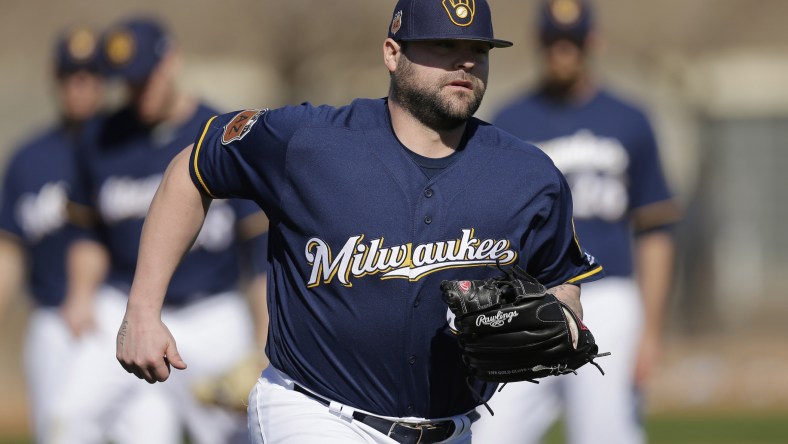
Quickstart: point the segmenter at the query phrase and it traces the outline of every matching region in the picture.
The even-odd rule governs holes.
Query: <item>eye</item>
[[[489,54],[491,48],[486,44],[477,44],[473,46],[473,51],[477,54],[481,55],[485,55],[485,56]]]

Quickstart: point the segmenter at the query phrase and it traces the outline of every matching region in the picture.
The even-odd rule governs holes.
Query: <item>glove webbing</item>
[[[478,392],[473,386],[470,382],[471,376],[467,376],[466,379],[466,384],[469,389],[474,396],[475,400],[483,405],[487,409],[491,416],[494,416],[494,412],[485,400],[481,396]]]

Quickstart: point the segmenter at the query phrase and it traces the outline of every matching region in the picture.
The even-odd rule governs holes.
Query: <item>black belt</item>
[[[352,418],[369,426],[402,444],[425,444],[441,442],[449,438],[455,430],[455,423],[451,420],[437,422],[421,423],[413,423],[392,421],[379,417],[360,412],[354,411]],[[297,384],[294,384],[294,390],[307,396],[317,401],[326,406],[330,405],[329,401],[304,389]]]

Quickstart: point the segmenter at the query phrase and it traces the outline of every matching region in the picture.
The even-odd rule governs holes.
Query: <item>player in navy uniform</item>
[[[16,150],[7,166],[3,181],[0,215],[0,316],[9,299],[19,292],[24,282],[34,303],[27,330],[24,351],[24,359],[34,436],[41,442],[47,442],[50,435],[49,416],[52,400],[58,395],[63,366],[69,361],[73,343],[60,312],[65,292],[65,252],[72,236],[66,225],[66,210],[67,194],[75,179],[73,150],[85,124],[101,108],[103,93],[103,80],[98,71],[97,36],[89,27],[75,26],[64,31],[58,38],[55,46],[53,75],[56,81],[56,102],[60,119]]]
[[[117,365],[113,356],[116,328],[122,318],[135,267],[144,216],[169,162],[193,137],[201,122],[218,112],[177,88],[175,78],[180,60],[174,43],[163,25],[153,18],[132,18],[110,27],[102,41],[101,52],[108,74],[123,79],[129,90],[129,102],[102,121],[81,148],[77,161],[83,181],[71,194],[75,224],[93,227],[92,236],[78,240],[69,251],[69,286],[67,298],[74,308],[71,325],[77,335],[88,336],[90,346],[80,348],[75,369],[61,384],[67,386],[56,407],[61,433],[59,442],[84,444],[103,441],[105,432],[113,426],[115,411],[141,394],[153,390],[169,409],[153,418],[143,429],[129,431],[125,439],[153,443],[181,442],[181,423],[186,426],[192,442],[211,444],[229,442],[236,433],[245,433],[244,417],[199,404],[192,394],[192,386],[200,379],[225,373],[254,347],[254,331],[247,303],[239,291],[241,249],[258,245],[266,219],[254,202],[238,200],[221,201],[211,209],[194,243],[168,288],[162,317],[185,338],[181,344],[184,354],[192,360],[192,371],[181,373],[172,386],[157,387],[133,383]],[[254,255],[266,254],[261,248]]]
[[[483,418],[474,425],[474,434],[481,442],[510,443],[537,443],[563,409],[570,443],[611,443],[634,444],[644,440],[638,416],[634,388],[642,384],[654,364],[659,347],[663,313],[670,286],[674,247],[670,227],[678,218],[677,206],[666,185],[652,128],[643,112],[599,85],[591,75],[588,58],[594,44],[590,3],[585,0],[551,0],[540,2],[540,28],[544,73],[540,87],[502,109],[493,121],[496,125],[543,149],[567,178],[573,194],[575,226],[584,244],[605,265],[606,279],[583,286],[584,321],[593,331],[596,338],[613,355],[605,362],[605,377],[582,368],[578,377],[550,378],[539,384],[512,384],[492,399],[491,406],[496,414],[493,418],[481,411]]]
[[[440,282],[445,279],[477,279],[500,275],[494,263],[523,266],[579,311],[579,283],[601,277],[601,267],[580,249],[572,227],[569,187],[547,156],[531,146],[473,117],[485,92],[490,48],[510,46],[510,42],[494,39],[489,6],[486,1],[401,0],[396,6],[383,47],[384,63],[391,76],[389,98],[359,99],[341,108],[306,104],[270,110],[250,109],[210,118],[196,135],[195,142],[172,161],[146,219],[138,265],[126,313],[118,335],[118,358],[126,370],[151,383],[171,378],[170,366],[183,370],[190,358],[179,353],[182,338],[159,318],[166,288],[183,252],[187,251],[213,198],[242,197],[255,200],[270,217],[269,337],[265,351],[271,362],[249,397],[249,427],[252,443],[469,442],[475,407],[497,387],[469,378],[447,320],[447,307],[441,299]]]

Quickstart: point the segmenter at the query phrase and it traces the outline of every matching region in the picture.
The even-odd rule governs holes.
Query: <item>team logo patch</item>
[[[459,281],[458,284],[458,286],[462,292],[467,294],[471,287],[471,282],[469,281]]]
[[[226,145],[234,141],[241,140],[250,130],[253,125],[257,122],[259,118],[266,110],[248,109],[238,113],[224,128],[223,134],[221,140],[222,145]]]
[[[86,28],[80,27],[73,30],[73,31],[69,36],[67,42],[67,47],[70,57],[76,60],[85,60],[92,56],[96,49],[96,39],[93,33]]]
[[[473,21],[475,13],[475,0],[443,0],[442,3],[450,19],[455,25],[464,27],[470,25]]]
[[[396,12],[393,18],[390,29],[391,34],[393,35],[397,33],[401,27],[402,23],[402,12],[401,10]]]
[[[550,7],[550,12],[556,22],[563,26],[569,26],[574,24],[579,19],[581,12],[581,7],[576,0],[554,0]]]
[[[136,49],[136,43],[132,35],[128,31],[120,29],[113,32],[107,39],[105,49],[109,61],[115,65],[124,65],[130,62],[134,56]]]

